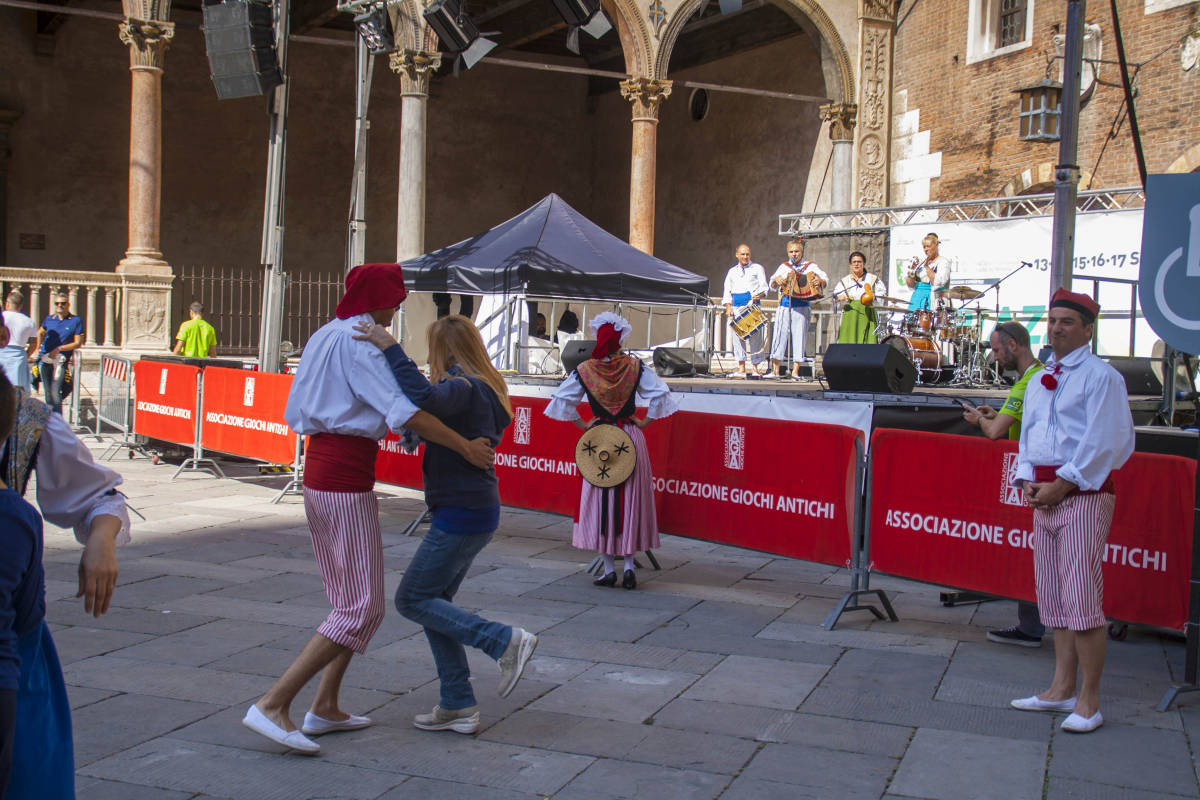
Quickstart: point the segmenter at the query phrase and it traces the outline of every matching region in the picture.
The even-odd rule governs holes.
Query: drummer
[[[906,285],[913,290],[908,309],[914,311],[936,308],[950,282],[951,272],[951,265],[948,259],[939,255],[939,240],[936,234],[930,233],[921,239],[926,258],[914,257],[906,274]]]
[[[771,369],[767,377],[776,377],[781,362],[786,356],[790,343],[793,367],[792,378],[799,378],[800,365],[805,359],[806,336],[811,313],[810,301],[797,294],[790,294],[791,287],[797,286],[800,279],[806,285],[811,281],[820,292],[828,282],[828,275],[815,263],[803,258],[804,247],[802,238],[798,236],[787,241],[788,260],[780,264],[770,281],[771,287],[780,291],[780,303],[775,319],[771,358]]]
[[[877,344],[876,329],[877,313],[873,305],[877,299],[884,295],[884,287],[878,276],[867,271],[865,266],[866,258],[861,251],[853,251],[849,257],[850,273],[841,279],[835,288],[833,296],[840,305],[842,313],[837,342],[843,344]]]
[[[742,243],[734,250],[737,261],[728,271],[725,279],[722,299],[728,319],[732,321],[736,312],[740,312],[752,305],[757,305],[767,293],[768,287],[763,266],[751,261],[751,251],[748,244]],[[748,352],[757,377],[767,377],[764,349],[764,332],[761,327],[744,339],[735,335],[733,339],[733,351],[739,367],[733,377],[745,378],[747,374],[745,363]]]

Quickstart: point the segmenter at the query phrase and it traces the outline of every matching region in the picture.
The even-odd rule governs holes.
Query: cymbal
[[[946,291],[946,297],[959,300],[971,300],[982,296],[983,292],[971,288],[966,286],[955,286]]]
[[[909,309],[906,307],[890,306],[875,305],[871,306],[877,311],[880,311],[892,313],[907,313]]]
[[[883,301],[889,303],[902,305],[908,302],[908,299],[893,297],[884,295],[880,295],[875,298],[878,301]]]

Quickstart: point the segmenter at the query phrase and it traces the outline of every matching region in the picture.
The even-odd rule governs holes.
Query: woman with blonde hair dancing
[[[499,662],[501,678],[498,690],[501,697],[509,696],[536,647],[538,638],[525,630],[487,620],[451,603],[476,556],[490,541],[499,523],[500,504],[496,471],[479,469],[448,448],[427,441],[422,466],[426,502],[432,513],[431,527],[407,568],[394,599],[400,614],[423,626],[431,647],[441,685],[440,702],[430,713],[416,715],[413,726],[423,730],[451,730],[468,735],[478,730],[480,721],[464,645],[474,646]],[[513,416],[506,383],[490,362],[478,330],[468,318],[452,314],[435,321],[428,329],[430,380],[426,379],[400,346],[382,326],[361,324],[359,337],[381,348],[402,391],[417,407],[441,419],[452,430],[475,437],[485,437],[497,446]]]

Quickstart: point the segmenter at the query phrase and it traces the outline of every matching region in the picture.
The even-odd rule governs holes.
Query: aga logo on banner
[[[1008,505],[1025,506],[1022,489],[1012,485],[1012,481],[1015,476],[1017,467],[1017,453],[1005,453],[1001,473],[1000,502]]]
[[[255,377],[246,377],[244,387],[243,405],[246,407],[252,407],[254,403],[255,381]]]
[[[745,428],[740,426],[725,426],[725,456],[724,463],[726,468],[740,470],[744,469],[745,445]]]
[[[527,406],[518,406],[515,410],[513,442],[517,444],[531,444],[531,408]]]
[[[163,368],[160,373],[159,395],[166,395],[166,388],[168,372],[167,368]]]

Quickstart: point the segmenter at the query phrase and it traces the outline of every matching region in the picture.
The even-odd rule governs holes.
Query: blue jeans
[[[469,681],[470,673],[464,645],[476,647],[498,661],[506,649],[512,634],[511,626],[489,621],[453,605],[452,601],[476,556],[491,540],[493,533],[465,534],[449,534],[432,525],[405,572],[395,596],[396,609],[405,617],[423,626],[434,657],[441,685],[440,706],[449,710],[460,709],[475,705],[476,701]]]
[[[1018,600],[1018,630],[1027,635],[1039,638],[1044,636],[1046,629],[1041,622],[1037,604]]]
[[[39,362],[39,375],[43,385],[45,400],[53,412],[61,415],[62,411],[63,395],[63,384],[65,376],[66,366],[71,362],[66,362],[61,365],[43,362]]]

